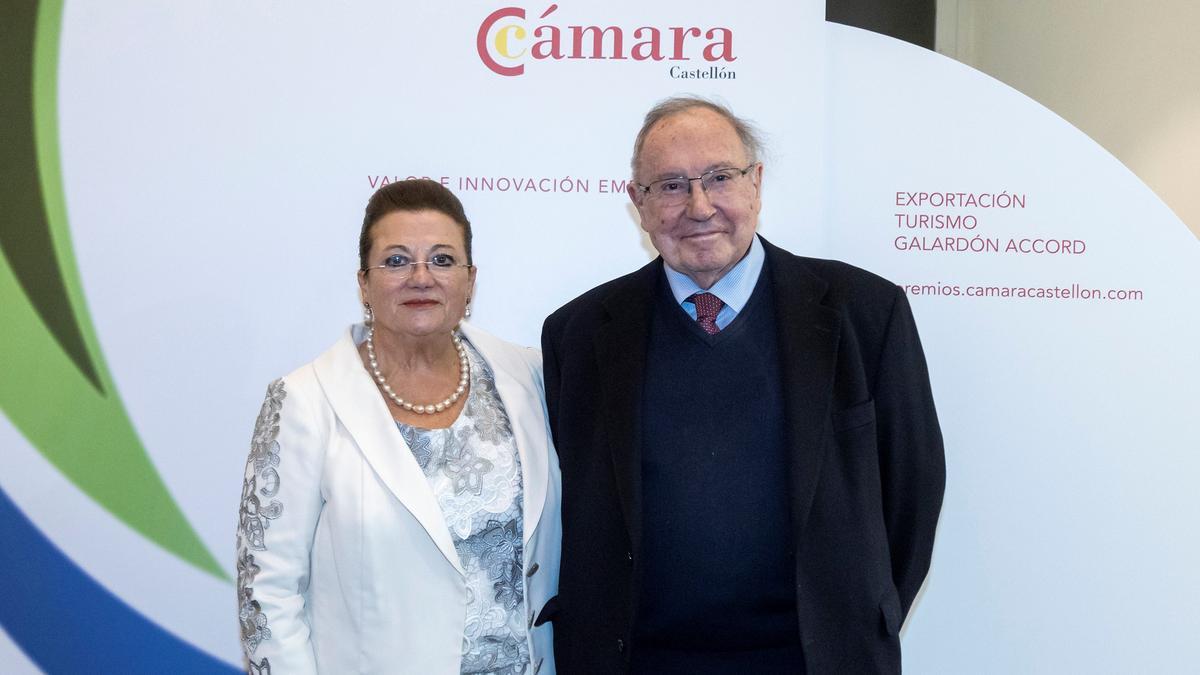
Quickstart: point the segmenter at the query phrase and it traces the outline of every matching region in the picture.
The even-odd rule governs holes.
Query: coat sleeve
[[[317,672],[304,605],[309,578],[311,552],[316,524],[322,507],[320,479],[328,426],[304,400],[305,387],[294,385],[292,376],[271,383],[256,422],[244,475],[237,536],[237,586],[241,643],[251,674]]]
[[[542,353],[539,349],[528,347],[522,348],[523,355],[530,369],[533,382],[539,396],[544,400],[545,393],[544,388],[544,365]]]
[[[541,337],[541,346],[543,391],[552,439],[557,449],[559,442],[557,424],[558,402],[558,396],[560,384],[560,376],[558,352],[556,341],[561,333],[556,327],[556,315],[552,315],[544,321]]]
[[[906,616],[929,569],[937,523],[942,503],[945,484],[945,462],[942,438],[934,404],[926,363],[912,313],[904,293],[898,287],[881,350],[875,398],[879,437],[879,455],[884,515],[890,553],[893,579],[900,596],[902,617]]]

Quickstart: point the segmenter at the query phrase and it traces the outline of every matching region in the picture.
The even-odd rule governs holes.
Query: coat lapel
[[[634,559],[640,559],[642,528],[641,501],[642,495],[641,446],[641,427],[640,423],[649,325],[655,288],[661,271],[661,260],[656,259],[633,275],[627,283],[614,290],[603,301],[609,321],[600,328],[595,339],[596,357],[603,395],[600,407],[604,416],[621,505],[629,533]]]
[[[522,348],[507,345],[490,335],[464,323],[461,327],[464,334],[488,364],[494,376],[496,388],[510,422],[521,463],[523,491],[523,541],[527,546],[536,529],[543,511],[548,488],[548,447],[546,447],[545,415],[542,402],[545,397],[535,389],[533,374],[529,364],[517,350]]]
[[[353,335],[348,330],[341,340],[314,363],[317,376],[334,412],[384,485],[424,528],[451,565],[461,573],[465,573],[440,507],[425,476],[399,431],[386,404],[361,361]]]
[[[799,258],[763,240],[775,299],[785,410],[785,428],[791,453],[790,478],[794,527],[799,541],[811,507],[827,445],[825,441],[840,333],[840,316],[836,311],[821,304],[828,284],[807,271]]]

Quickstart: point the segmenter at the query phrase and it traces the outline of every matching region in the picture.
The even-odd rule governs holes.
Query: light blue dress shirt
[[[724,304],[715,321],[718,328],[723,329],[735,318],[749,300],[759,278],[765,259],[764,250],[756,234],[753,239],[747,255],[709,289],[700,288],[690,277],[672,268],[664,262],[664,270],[673,295],[676,300],[692,319],[696,319],[696,309],[694,303],[687,299],[695,293],[708,292],[717,296]]]

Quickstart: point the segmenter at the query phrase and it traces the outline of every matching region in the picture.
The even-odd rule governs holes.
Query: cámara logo
[[[538,61],[571,59],[657,61],[687,61],[697,58],[710,63],[735,61],[732,30],[724,27],[701,28],[676,26],[664,27],[641,26],[631,30],[616,26],[560,26],[548,22],[529,28],[526,24],[526,10],[520,7],[506,7],[494,11],[483,20],[477,34],[477,50],[482,63],[495,73],[505,76],[517,76],[524,73],[526,60]],[[558,9],[558,4],[551,4],[537,19],[543,21]]]

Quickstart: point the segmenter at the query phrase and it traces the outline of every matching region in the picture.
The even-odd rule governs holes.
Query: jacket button
[[[525,576],[528,578],[533,576],[539,569],[539,564],[535,561],[526,572]]]
[[[616,643],[617,651],[623,653],[625,648],[625,644],[623,639],[617,639]]]

